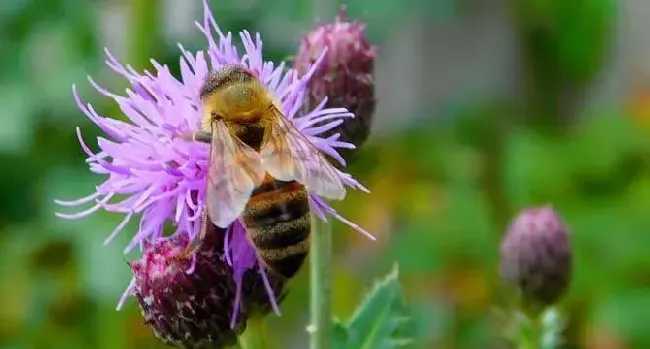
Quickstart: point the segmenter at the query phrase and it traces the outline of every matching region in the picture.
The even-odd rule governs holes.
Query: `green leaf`
[[[412,343],[412,339],[405,336],[404,331],[409,319],[406,314],[406,308],[403,302],[401,292],[401,286],[398,279],[398,269],[396,265],[386,277],[379,281],[367,295],[363,302],[358,306],[353,316],[346,322],[335,321],[333,329],[333,344],[334,348],[353,349],[384,349],[403,348]]]
[[[348,338],[346,326],[338,320],[336,318],[333,322],[332,335],[332,348],[346,348],[349,346],[347,343]]]

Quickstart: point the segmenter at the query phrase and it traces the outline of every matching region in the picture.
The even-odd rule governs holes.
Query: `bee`
[[[283,113],[279,102],[253,72],[240,65],[227,65],[208,74],[199,92],[202,108],[201,129],[184,136],[189,139],[210,144],[210,152],[205,205],[203,213],[201,231],[185,252],[191,254],[205,237],[208,222],[224,229],[240,217],[246,229],[247,237],[263,264],[270,270],[286,278],[291,278],[300,268],[309,252],[311,225],[310,192],[328,199],[343,199],[347,193],[337,170],[325,157],[293,124]]]

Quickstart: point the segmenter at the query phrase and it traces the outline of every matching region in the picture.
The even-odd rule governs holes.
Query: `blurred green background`
[[[491,348],[498,333],[491,310],[506,299],[498,280],[498,244],[510,218],[526,206],[554,203],[570,227],[575,259],[575,272],[570,291],[560,306],[570,318],[565,340],[568,348],[650,348],[650,86],[647,74],[650,57],[644,50],[650,19],[645,1],[579,0],[415,0],[408,2],[381,0],[349,0],[348,15],[368,22],[369,39],[380,47],[377,68],[378,109],[372,138],[351,170],[373,193],[353,193],[337,207],[344,215],[380,237],[374,243],[338,223],[335,228],[334,308],[338,317],[348,316],[374,279],[387,273],[394,261],[400,262],[400,273],[422,348]],[[71,93],[72,85],[103,114],[120,117],[115,103],[94,93],[85,75],[112,91],[121,92],[127,84],[103,64],[103,46],[138,69],[149,68],[149,57],[168,64],[178,73],[179,53],[176,42],[196,50],[206,43],[192,22],[203,18],[199,0],[5,0],[0,3],[0,235],[0,349],[163,348],[143,324],[133,299],[118,313],[115,305],[131,277],[125,261],[138,256],[121,254],[137,225],[132,224],[106,248],[101,243],[122,217],[102,212],[74,222],[55,218],[54,198],[77,198],[92,191],[102,178],[87,171],[73,128],[80,125],[90,146],[99,132],[76,108]],[[300,34],[312,28],[315,18],[332,19],[340,3],[333,0],[217,0],[209,2],[221,29],[261,31],[267,60],[288,60],[296,50]],[[282,318],[269,317],[276,348],[305,348],[308,267],[293,281]]]

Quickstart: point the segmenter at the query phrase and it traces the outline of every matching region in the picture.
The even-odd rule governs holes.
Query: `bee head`
[[[255,73],[246,68],[245,66],[237,64],[232,64],[228,65],[225,65],[208,73],[203,84],[200,89],[199,94],[200,99],[204,99],[211,95],[223,90],[228,87],[243,82],[249,82],[257,78]]]
[[[241,65],[232,64],[224,66],[209,73],[200,90],[200,96],[203,107],[203,117],[202,124],[204,129],[208,129],[213,122],[223,120],[238,123],[250,123],[259,118],[262,111],[262,106],[266,106],[265,101],[266,92],[260,83],[256,73]]]

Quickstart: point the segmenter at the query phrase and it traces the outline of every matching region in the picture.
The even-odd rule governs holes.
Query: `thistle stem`
[[[312,225],[310,267],[310,303],[311,323],[308,329],[310,336],[310,349],[330,349],[331,315],[331,255],[332,249],[331,232],[331,228],[329,224],[314,217],[312,219]]]
[[[162,39],[160,30],[161,6],[159,1],[155,0],[131,0],[129,13],[130,17],[130,34],[129,51],[131,64],[135,67],[139,69],[146,67],[149,63],[149,58],[157,55],[160,51]]]
[[[239,346],[243,349],[268,349],[268,342],[266,332],[266,324],[262,316],[253,316],[248,319],[246,331],[240,336],[239,341]]]
[[[518,312],[517,321],[518,326],[516,339],[517,349],[553,349],[557,348],[561,340],[561,333],[563,326],[561,315],[556,308],[551,307],[547,309],[541,314],[531,317]]]
[[[564,320],[561,313],[557,308],[551,307],[546,310],[542,315],[540,321],[541,328],[540,341],[540,345],[542,349],[556,349],[561,343],[562,335],[562,331],[564,327]]]

